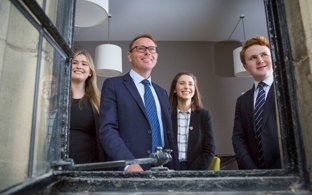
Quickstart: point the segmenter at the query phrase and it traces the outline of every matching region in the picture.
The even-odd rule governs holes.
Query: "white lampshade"
[[[103,44],[98,46],[97,45],[95,52],[95,66],[97,75],[103,77],[112,77],[120,75],[122,72],[122,51],[120,47],[116,45],[110,44]]]
[[[234,70],[234,75],[237,77],[248,77],[252,76],[247,72],[249,71],[246,71],[241,62],[240,57],[240,52],[242,49],[242,47],[239,47],[235,49],[234,48],[233,53]]]
[[[96,26],[102,23],[108,18],[109,8],[108,0],[76,0],[75,22],[75,27],[89,27]]]

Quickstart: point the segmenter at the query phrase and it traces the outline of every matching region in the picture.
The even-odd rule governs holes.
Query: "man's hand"
[[[134,165],[129,165],[125,171],[128,172],[139,172],[144,171],[140,165],[138,164],[132,164]]]

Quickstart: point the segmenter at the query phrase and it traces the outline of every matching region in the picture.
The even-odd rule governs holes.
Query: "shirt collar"
[[[257,89],[258,84],[261,82],[265,83],[267,86],[271,86],[273,82],[273,75],[271,75],[262,81],[254,81],[255,89]]]
[[[178,108],[177,107],[177,112],[180,113],[191,113],[191,108],[187,109],[189,110],[185,112],[183,112]]]
[[[129,73],[131,77],[136,85],[140,83],[141,83],[141,81],[145,79],[145,78],[138,74],[138,73],[131,69]],[[151,84],[151,76],[148,78],[147,77],[147,81],[148,79]]]

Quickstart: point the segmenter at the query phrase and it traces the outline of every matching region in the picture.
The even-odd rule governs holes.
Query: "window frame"
[[[58,131],[63,139],[62,141],[56,144],[60,153],[60,159],[52,163],[53,168],[73,164],[68,157],[68,141],[69,123],[68,119],[70,85],[71,71],[71,61],[73,54],[72,46],[73,44],[74,16],[75,0],[59,0],[57,11],[58,16],[55,25],[45,13],[45,8],[47,0],[42,0],[42,7],[34,0],[10,0],[10,1],[32,25],[38,31],[39,35],[38,53],[39,55],[37,59],[36,70],[34,105],[32,116],[32,122],[30,148],[28,164],[27,177],[32,179],[33,175],[34,156],[35,150],[36,125],[37,112],[36,114],[37,106],[37,99],[39,91],[39,80],[41,63],[42,42],[44,38],[57,52],[56,52],[62,59],[55,57],[54,59],[54,63],[60,63],[62,69],[59,74],[59,82],[65,85],[59,85],[58,93],[60,97],[58,101],[59,112],[63,114],[58,115],[56,128],[61,131]],[[66,58],[65,63],[61,61]],[[54,56],[58,56],[55,53]]]
[[[263,0],[265,7],[267,20],[269,40],[271,45],[276,87],[276,96],[278,103],[279,124],[281,131],[281,142],[283,149],[283,156],[284,168],[276,170],[232,170],[210,171],[189,171],[167,172],[156,172],[126,173],[114,171],[78,171],[74,170],[72,164],[60,162],[54,169],[53,174],[49,174],[42,178],[36,178],[30,183],[24,184],[24,186],[16,191],[23,190],[52,190],[57,188],[75,191],[81,190],[98,191],[112,191],[119,186],[123,185],[124,189],[131,189],[148,190],[155,189],[160,191],[173,190],[194,191],[193,186],[197,185],[196,191],[206,190],[211,191],[215,190],[222,191],[240,190],[245,191],[251,190],[255,186],[262,190],[290,190],[307,189],[309,182],[305,161],[304,149],[301,129],[299,121],[298,108],[297,104],[294,72],[284,4],[284,0]],[[35,1],[22,0],[30,10],[42,24],[49,37],[51,37],[66,54],[70,62],[72,51],[70,47],[72,45],[74,5],[71,9],[68,18],[64,24],[64,31],[63,36],[59,33],[55,26],[48,20],[43,12],[36,12],[41,9]],[[69,115],[68,111],[69,101],[70,77],[69,63],[66,72],[63,76],[65,82],[63,97],[61,101],[63,115],[59,119],[63,125],[61,127],[64,134],[64,138],[62,158],[65,162],[69,162],[68,155],[68,127]],[[56,182],[56,184],[48,189],[41,187],[42,183],[47,183]],[[148,187],[142,185],[146,182],[150,182]],[[15,4],[19,0],[10,0]],[[67,38],[67,42],[63,40]],[[135,177],[136,181],[132,181]]]

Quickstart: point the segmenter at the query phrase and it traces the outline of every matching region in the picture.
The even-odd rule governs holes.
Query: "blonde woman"
[[[100,94],[97,86],[95,70],[94,64],[91,56],[86,50],[81,50],[76,52],[75,52],[72,63],[71,93],[71,103],[70,134],[69,157],[73,159],[75,163],[89,163],[93,162],[104,161],[104,153],[99,142],[98,135],[98,131],[99,123],[98,125],[99,110]]]

